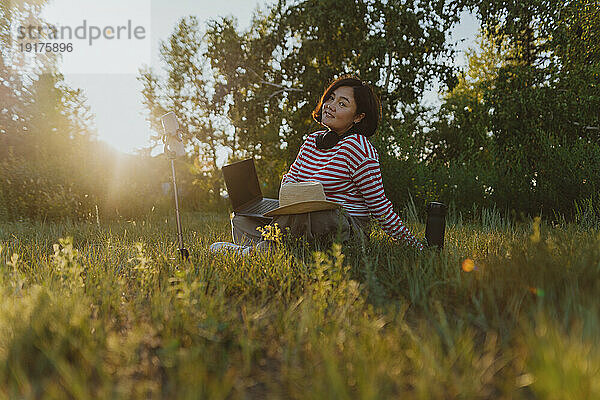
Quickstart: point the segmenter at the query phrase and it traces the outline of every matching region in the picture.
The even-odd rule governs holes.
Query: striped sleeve
[[[376,159],[370,158],[365,158],[357,167],[352,176],[353,181],[363,196],[371,214],[379,221],[384,231],[393,238],[404,243],[422,250],[423,246],[411,233],[396,213],[393,211],[392,204],[386,196],[384,190],[379,163]]]

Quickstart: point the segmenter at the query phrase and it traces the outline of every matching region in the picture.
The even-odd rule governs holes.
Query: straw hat
[[[316,211],[329,210],[339,208],[339,204],[326,200],[326,198],[322,184],[319,182],[311,182],[289,183],[284,185],[280,188],[279,197],[279,207],[264,214],[267,217],[286,214],[298,214]]]

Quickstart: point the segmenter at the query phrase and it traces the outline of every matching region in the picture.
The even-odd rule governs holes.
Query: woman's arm
[[[357,167],[353,174],[352,179],[363,196],[371,214],[381,223],[382,227],[386,233],[395,239],[422,250],[423,246],[411,233],[396,213],[393,211],[392,204],[385,195],[379,163],[376,159],[366,158]]]

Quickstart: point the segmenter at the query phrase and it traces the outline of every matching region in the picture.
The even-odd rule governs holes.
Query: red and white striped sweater
[[[322,183],[327,199],[342,205],[350,215],[366,217],[373,215],[380,223],[385,232],[395,239],[404,242],[409,245],[422,249],[422,244],[410,233],[397,214],[393,211],[392,204],[385,195],[381,174],[377,151],[369,142],[365,136],[357,134],[348,135],[342,139],[331,149],[317,149],[316,144],[316,136],[322,132],[311,133],[301,147],[296,159],[282,179],[282,185],[293,182],[316,181]]]

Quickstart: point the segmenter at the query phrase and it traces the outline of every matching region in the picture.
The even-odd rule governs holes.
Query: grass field
[[[377,227],[366,245],[356,243],[319,250],[301,244],[247,257],[208,253],[209,243],[230,239],[228,215],[185,214],[183,221],[191,262],[177,260],[173,219],[156,217],[119,223],[0,223],[0,398],[313,398],[317,399],[444,398],[600,399],[600,234],[597,227],[572,224],[550,226],[543,220],[514,225],[496,212],[483,210],[475,223],[466,223],[455,215],[449,215],[445,250],[417,252],[391,244]],[[406,220],[413,231],[422,238],[425,225],[409,212]]]

